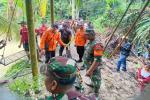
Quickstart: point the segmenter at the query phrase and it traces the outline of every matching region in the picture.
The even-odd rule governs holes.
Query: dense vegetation
[[[73,17],[72,13],[72,6],[75,5],[75,16],[73,16],[77,19],[82,18],[86,21],[90,21],[92,22],[94,26],[96,31],[105,35],[107,34],[107,30],[113,30],[116,26],[127,8],[127,7],[132,0],[54,0],[54,9],[55,21],[64,20],[69,19]],[[16,41],[19,35],[19,27],[18,23],[23,20],[26,20],[25,1],[26,0],[0,0],[0,36],[5,35],[3,36],[7,35],[11,38],[13,36]],[[12,82],[9,86],[10,89],[22,95],[24,95],[28,94],[29,90],[27,89],[36,89],[35,85],[34,87],[34,82],[31,81],[33,77],[29,77],[31,73],[31,65],[27,64],[25,61],[21,61],[12,66],[12,67],[7,73],[5,77],[9,79],[10,78],[15,78],[21,76],[21,78],[19,78]],[[135,27],[132,31],[129,36],[130,40],[134,40],[135,44],[145,44],[150,43],[150,3],[149,5],[146,9],[137,23]],[[120,26],[119,27],[119,32],[116,32],[116,34],[121,36],[128,31],[128,30],[133,22],[137,17],[139,13],[144,5],[146,0],[134,0],[134,1],[129,9],[129,10],[123,19]],[[38,27],[43,19],[47,20],[47,23],[50,24],[50,19],[51,19],[50,15],[51,13],[50,9],[51,3],[50,5],[50,0],[32,0],[33,4],[34,12],[34,16],[35,26]],[[44,86],[42,82],[43,82],[43,77],[40,77],[42,81],[39,85]],[[9,26],[11,26],[11,30],[9,32],[8,30]],[[22,77],[22,76],[24,74],[28,76]],[[73,4],[73,1],[75,1],[75,4]],[[105,54],[106,57],[109,54]],[[28,72],[30,73],[26,73],[26,71]]]
[[[76,17],[77,16],[81,17],[85,20],[90,20],[94,25],[96,29],[97,30],[101,32],[105,32],[106,28],[110,28],[113,29],[119,21],[121,17],[122,16],[131,0],[75,0]],[[17,23],[22,20],[25,19],[25,7],[24,0],[15,0],[12,2],[10,2],[14,0],[2,0],[0,2],[0,11],[3,13],[0,13],[0,27],[1,33],[5,33],[11,18],[10,18],[14,9],[15,9],[15,13],[13,23],[16,25],[11,25],[12,27],[12,34],[18,33],[16,32],[18,28],[16,24]],[[148,42],[149,40],[149,30],[150,30],[148,26],[150,25],[150,9],[148,6],[146,9],[140,20],[133,31],[133,35],[131,37],[137,40],[144,42]],[[145,0],[134,0],[134,2],[130,8],[123,21],[121,24],[120,29],[122,29],[121,33],[126,33],[129,28],[139,13],[144,4]],[[55,21],[59,21],[58,20],[71,18],[72,14],[72,1],[74,0],[54,0],[55,16]],[[41,2],[41,0],[33,0],[35,19],[35,25],[38,26],[40,25],[43,16],[42,13],[46,12],[46,14],[45,18],[48,22],[49,24],[50,20],[50,16],[51,12],[50,11],[50,0],[45,0]],[[17,2],[16,9],[15,7],[15,3]],[[8,17],[3,17],[3,16],[7,16]],[[46,3],[47,5],[44,4]]]

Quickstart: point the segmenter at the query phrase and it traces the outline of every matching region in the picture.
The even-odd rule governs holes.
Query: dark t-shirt
[[[68,43],[70,41],[71,31],[70,30],[66,30],[62,29],[60,30],[61,34],[61,38],[64,43]]]
[[[131,52],[131,47],[132,47],[131,43],[128,42],[124,44],[121,48],[121,54],[126,55],[124,56],[129,56],[130,50]]]
[[[20,30],[21,39],[23,43],[28,43],[28,28],[26,27],[22,27]]]

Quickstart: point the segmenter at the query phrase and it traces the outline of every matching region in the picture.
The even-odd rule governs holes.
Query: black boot
[[[77,60],[78,63],[82,62],[82,58],[79,58],[78,62]]]

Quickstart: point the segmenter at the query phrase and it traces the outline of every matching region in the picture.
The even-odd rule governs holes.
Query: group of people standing
[[[90,78],[92,82],[91,84],[86,84],[92,87],[97,98],[99,95],[100,83],[101,79],[99,70],[100,70],[99,66],[101,63],[101,58],[103,54],[103,47],[101,43],[98,42],[100,41],[96,41],[95,36],[96,35],[93,28],[91,26],[91,22],[90,25],[89,23],[90,27],[89,29],[88,24],[84,24],[86,23],[79,21],[81,22],[72,21],[74,22],[72,22],[65,21],[58,24],[57,23],[52,25],[51,27],[47,27],[47,26],[43,24],[40,28],[35,30],[38,34],[36,35],[40,35],[40,55],[45,55],[47,67],[50,66],[51,66],[52,59],[59,59],[59,60],[54,63],[55,66],[53,67],[59,67],[59,64],[64,62],[59,61],[60,59],[62,60],[69,59],[66,66],[60,65],[63,66],[64,67],[64,70],[66,73],[65,68],[74,62],[71,59],[71,58],[62,57],[62,53],[65,47],[67,51],[69,48],[70,43],[72,43],[72,37],[74,37],[74,41],[79,58],[76,62],[84,62],[84,69],[86,69],[86,76]],[[25,51],[29,52],[28,41],[28,35],[27,26],[24,24],[26,23],[21,23],[21,27],[22,26],[20,31],[21,37],[21,41],[19,47],[20,47],[22,43],[25,50]],[[59,55],[58,57],[55,57],[55,53],[58,42],[60,46]],[[58,71],[56,76],[60,76],[59,75],[64,72]],[[67,84],[69,80],[65,80],[63,82],[65,83],[62,83],[67,85]],[[73,64],[74,68],[76,64]],[[73,81],[75,80],[70,80]]]
[[[56,98],[53,100],[62,100],[59,98],[63,98],[67,95],[69,100],[71,100],[72,96],[68,96],[73,94],[69,92],[68,91],[74,83],[76,78],[76,74],[77,68],[76,63],[78,63],[83,62],[83,66],[79,69],[83,70],[86,69],[86,75],[91,81],[91,83],[86,83],[86,85],[93,88],[93,92],[95,97],[99,98],[99,91],[101,83],[101,67],[100,67],[104,50],[102,43],[101,42],[96,40],[96,34],[92,25],[91,22],[87,23],[85,23],[82,21],[74,21],[66,20],[68,21],[64,21],[58,22],[49,27],[44,23],[42,23],[41,27],[35,30],[37,34],[35,35],[40,35],[40,39],[39,54],[41,55],[45,55],[46,60],[45,61],[46,65],[47,63],[46,74],[45,72],[47,79],[46,77],[45,83],[47,90],[54,94],[58,94],[59,95],[54,95],[48,99],[51,100],[50,98]],[[121,65],[123,65],[122,71],[127,71],[126,66],[126,60],[131,50],[132,45],[129,41],[125,41],[124,45],[121,47],[120,52],[121,50],[120,55],[117,66],[117,71],[119,72],[121,68]],[[28,55],[29,59],[28,35],[28,29],[24,22],[22,24],[21,22],[21,27],[20,31],[21,39],[19,46],[20,47],[22,43],[24,45],[23,46]],[[75,61],[71,58],[71,56],[66,57],[62,57],[63,51],[66,47],[66,51],[70,52],[69,50],[69,46],[72,42],[73,39],[75,41],[74,42],[79,59]],[[75,94],[74,98],[87,98],[85,99],[80,99],[83,100],[96,100],[94,99],[88,99],[94,97],[85,97],[79,93],[73,92],[74,95]],[[59,57],[55,57],[56,48],[59,43],[60,47],[59,52]],[[150,72],[143,74],[143,69],[141,74],[149,78],[150,76]],[[149,67],[149,63],[147,63],[148,68]],[[142,77],[139,74],[140,78]]]

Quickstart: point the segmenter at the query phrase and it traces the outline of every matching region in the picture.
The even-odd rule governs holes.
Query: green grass
[[[42,93],[37,93],[38,91],[46,89],[43,87],[45,86],[44,83],[44,77],[42,75],[37,78],[39,79],[35,81],[32,79],[32,75],[30,74],[25,76],[24,76],[16,79],[15,81],[11,82],[8,86],[10,90],[20,96],[32,97],[31,96],[32,93],[32,96],[38,94],[39,98],[41,94]]]
[[[10,80],[12,81],[8,84],[7,84],[9,89],[13,92],[22,97],[27,96],[27,97],[31,97],[31,93],[34,93],[34,95],[36,91],[44,89],[44,77],[41,75],[40,75],[37,77],[33,79],[31,72],[31,65],[27,62],[29,61],[24,60],[20,60],[20,61],[10,67],[6,73],[5,76],[6,79],[13,79],[15,80]],[[30,74],[25,74],[28,73]]]
[[[28,64],[29,63],[25,60],[20,60],[20,61],[10,67],[7,71],[4,77],[9,78],[7,79],[12,78],[14,77],[23,70],[27,68],[31,68],[29,67],[32,65]]]

